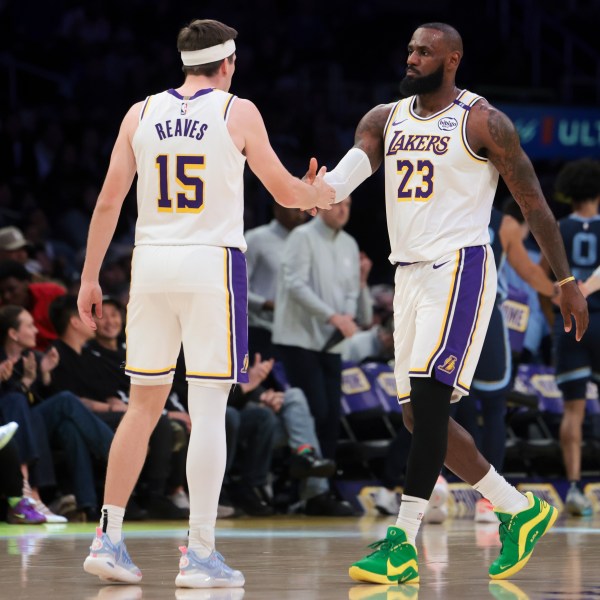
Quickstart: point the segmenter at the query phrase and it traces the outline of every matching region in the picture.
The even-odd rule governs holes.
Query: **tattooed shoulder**
[[[482,118],[485,122],[485,126],[493,144],[508,152],[516,150],[520,145],[518,135],[514,125],[510,119],[502,112],[490,105],[486,103],[480,107],[480,113]]]
[[[356,132],[356,138],[361,137],[366,135],[380,138],[383,134],[384,129],[391,110],[394,104],[381,104],[370,110],[361,120],[358,125]]]

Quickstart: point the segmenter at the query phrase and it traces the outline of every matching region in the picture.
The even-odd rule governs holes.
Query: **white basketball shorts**
[[[400,265],[396,268],[395,281],[394,312],[395,374],[399,403],[410,400],[410,377],[431,377],[454,388],[453,401],[468,393],[479,358],[496,296],[497,277],[493,253],[488,245],[464,248],[446,255],[434,261]]]
[[[135,384],[158,385],[172,382],[177,359],[183,342],[187,381],[209,381],[226,383],[247,382],[248,353],[247,330],[247,278],[245,257],[239,249],[197,245],[177,246],[142,246],[135,247],[132,265],[132,281],[127,313],[126,340],[127,354],[125,370]]]

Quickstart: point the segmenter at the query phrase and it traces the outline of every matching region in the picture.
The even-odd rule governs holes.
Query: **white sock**
[[[401,498],[401,503],[398,517],[396,522],[396,526],[404,530],[406,534],[409,543],[416,545],[416,537],[426,508],[429,500],[403,494]]]
[[[106,504],[102,506],[101,515],[100,526],[107,535],[113,544],[116,544],[122,540],[122,528],[125,511],[125,508]]]
[[[209,556],[215,546],[215,527],[217,515],[218,501],[223,481],[227,453],[225,431],[225,414],[230,384],[188,384],[188,405],[192,426],[187,456],[186,471],[189,491],[190,509],[189,536],[188,547],[202,558]]]
[[[513,486],[506,481],[504,477],[497,473],[494,467],[490,465],[490,470],[480,481],[472,486],[478,491],[487,499],[491,502],[494,507],[502,512],[513,514],[529,507],[529,503],[527,498]]]

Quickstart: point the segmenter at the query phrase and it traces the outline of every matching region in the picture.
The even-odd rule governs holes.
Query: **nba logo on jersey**
[[[443,364],[438,366],[438,369],[448,374],[450,374],[454,371],[456,367],[457,357],[453,355],[451,355],[445,359]]]
[[[187,108],[188,108],[187,102],[182,102],[180,110],[180,114],[184,116],[187,112]]]
[[[247,373],[249,366],[249,356],[247,352],[244,357],[243,364],[241,371],[243,373]]]

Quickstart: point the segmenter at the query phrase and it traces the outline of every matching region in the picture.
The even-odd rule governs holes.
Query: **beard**
[[[406,96],[418,95],[431,93],[437,91],[441,86],[443,81],[444,69],[443,65],[439,65],[441,66],[435,71],[428,75],[419,77],[405,76],[400,83],[400,92]]]

